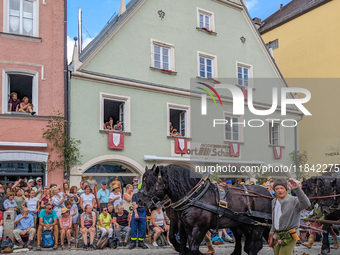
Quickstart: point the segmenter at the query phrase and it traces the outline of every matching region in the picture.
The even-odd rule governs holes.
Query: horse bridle
[[[148,197],[154,205],[158,202],[163,200],[163,198],[160,198],[157,194],[159,191],[159,187],[163,186],[165,190],[166,188],[166,187],[162,180],[161,171],[159,171],[158,177],[155,185],[156,185],[155,191],[152,193],[151,194],[146,191],[142,189],[139,190],[139,194],[140,193]]]
[[[336,200],[334,196],[333,198],[333,202],[330,201],[325,199],[321,200],[320,204],[321,206],[325,206],[331,208],[334,204],[335,200]],[[315,189],[317,196],[319,191],[321,192],[321,195],[325,195],[323,193],[323,189],[320,188],[318,184],[318,182]],[[336,195],[336,190],[333,188],[331,187],[326,190],[325,189],[324,191],[328,191],[330,190],[333,191],[329,193],[333,193],[333,195]],[[324,180],[320,179],[319,180],[321,183],[322,181],[322,186],[325,187],[324,182]],[[330,194],[329,196],[331,196]]]

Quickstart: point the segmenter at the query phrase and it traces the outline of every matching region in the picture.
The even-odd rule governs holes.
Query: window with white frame
[[[281,145],[281,127],[280,123],[279,123],[274,122],[269,124],[269,141],[270,145]]]
[[[38,20],[39,10],[38,12],[39,1],[33,0],[5,0],[5,6],[6,6],[5,10],[7,15],[4,16],[8,18],[5,21],[5,31],[9,33],[20,34],[30,36],[38,36]]]
[[[217,75],[217,56],[202,52],[198,51],[197,51],[198,71],[198,76],[202,78],[214,78],[214,79],[218,78]]]
[[[20,70],[10,70],[8,71],[4,70],[3,75],[4,73],[3,82],[4,80],[3,89],[4,92],[3,97],[3,113],[37,113],[38,109],[38,84],[37,73],[35,72]],[[20,103],[24,103],[25,104],[21,107]]]
[[[190,108],[187,106],[180,105],[168,104],[168,136],[176,136],[189,137],[189,122]]]
[[[238,66],[237,68],[238,74],[238,85],[243,86],[244,86],[248,87],[249,85],[249,77],[250,69],[246,67],[242,66]]]
[[[124,113],[125,101],[108,98],[104,98],[104,129],[113,130],[117,129],[117,131],[124,131]],[[115,126],[118,125],[122,127]],[[117,123],[121,122],[121,124]]]
[[[253,81],[253,66],[249,64],[236,61],[236,69],[237,83],[239,86],[252,87],[254,86]]]
[[[112,130],[126,132],[130,132],[130,98],[124,96],[116,95],[101,93],[101,101],[100,126],[100,130]]]
[[[199,27],[201,28],[205,28],[209,30],[210,30],[211,24],[211,20],[210,22],[211,16],[201,12],[199,14]]]
[[[202,9],[197,7],[197,27],[203,29],[205,29],[213,31],[215,30],[214,17],[214,13],[207,10]]]
[[[238,117],[233,116],[225,115],[225,119],[227,122],[225,125],[225,141],[236,142],[240,141],[241,139],[240,128],[239,124],[235,124],[240,122],[240,118]]]
[[[213,78],[213,59],[208,58],[201,56],[199,58],[200,73],[200,77],[205,78]]]
[[[156,45],[154,45],[154,67],[160,69],[170,70],[170,49],[168,48]]]
[[[151,52],[152,57],[151,62],[152,62],[151,66],[158,69],[171,71],[175,71],[174,49],[174,45],[169,43],[162,42],[154,39],[151,39]]]

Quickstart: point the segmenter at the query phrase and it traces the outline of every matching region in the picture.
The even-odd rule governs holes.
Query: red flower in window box
[[[202,29],[210,33],[213,33],[213,31],[211,30],[206,29],[208,28],[203,27]]]
[[[213,81],[218,84],[222,83],[221,82],[215,79],[208,77],[208,79]]]
[[[168,72],[170,73],[174,73],[173,72],[172,70],[162,69],[160,70]]]

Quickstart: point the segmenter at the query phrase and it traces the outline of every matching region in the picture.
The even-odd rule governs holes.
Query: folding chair
[[[153,231],[151,230],[150,229],[149,225],[151,221],[151,216],[146,216],[147,224],[147,229],[146,229],[149,240],[149,244],[151,245],[153,236]]]

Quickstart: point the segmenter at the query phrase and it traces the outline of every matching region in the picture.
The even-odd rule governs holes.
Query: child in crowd
[[[29,211],[29,214],[33,216],[35,220],[37,218],[37,214],[40,208],[40,200],[36,197],[35,196],[35,191],[33,190],[31,190],[29,194],[29,197],[25,199],[22,205],[27,207]]]

